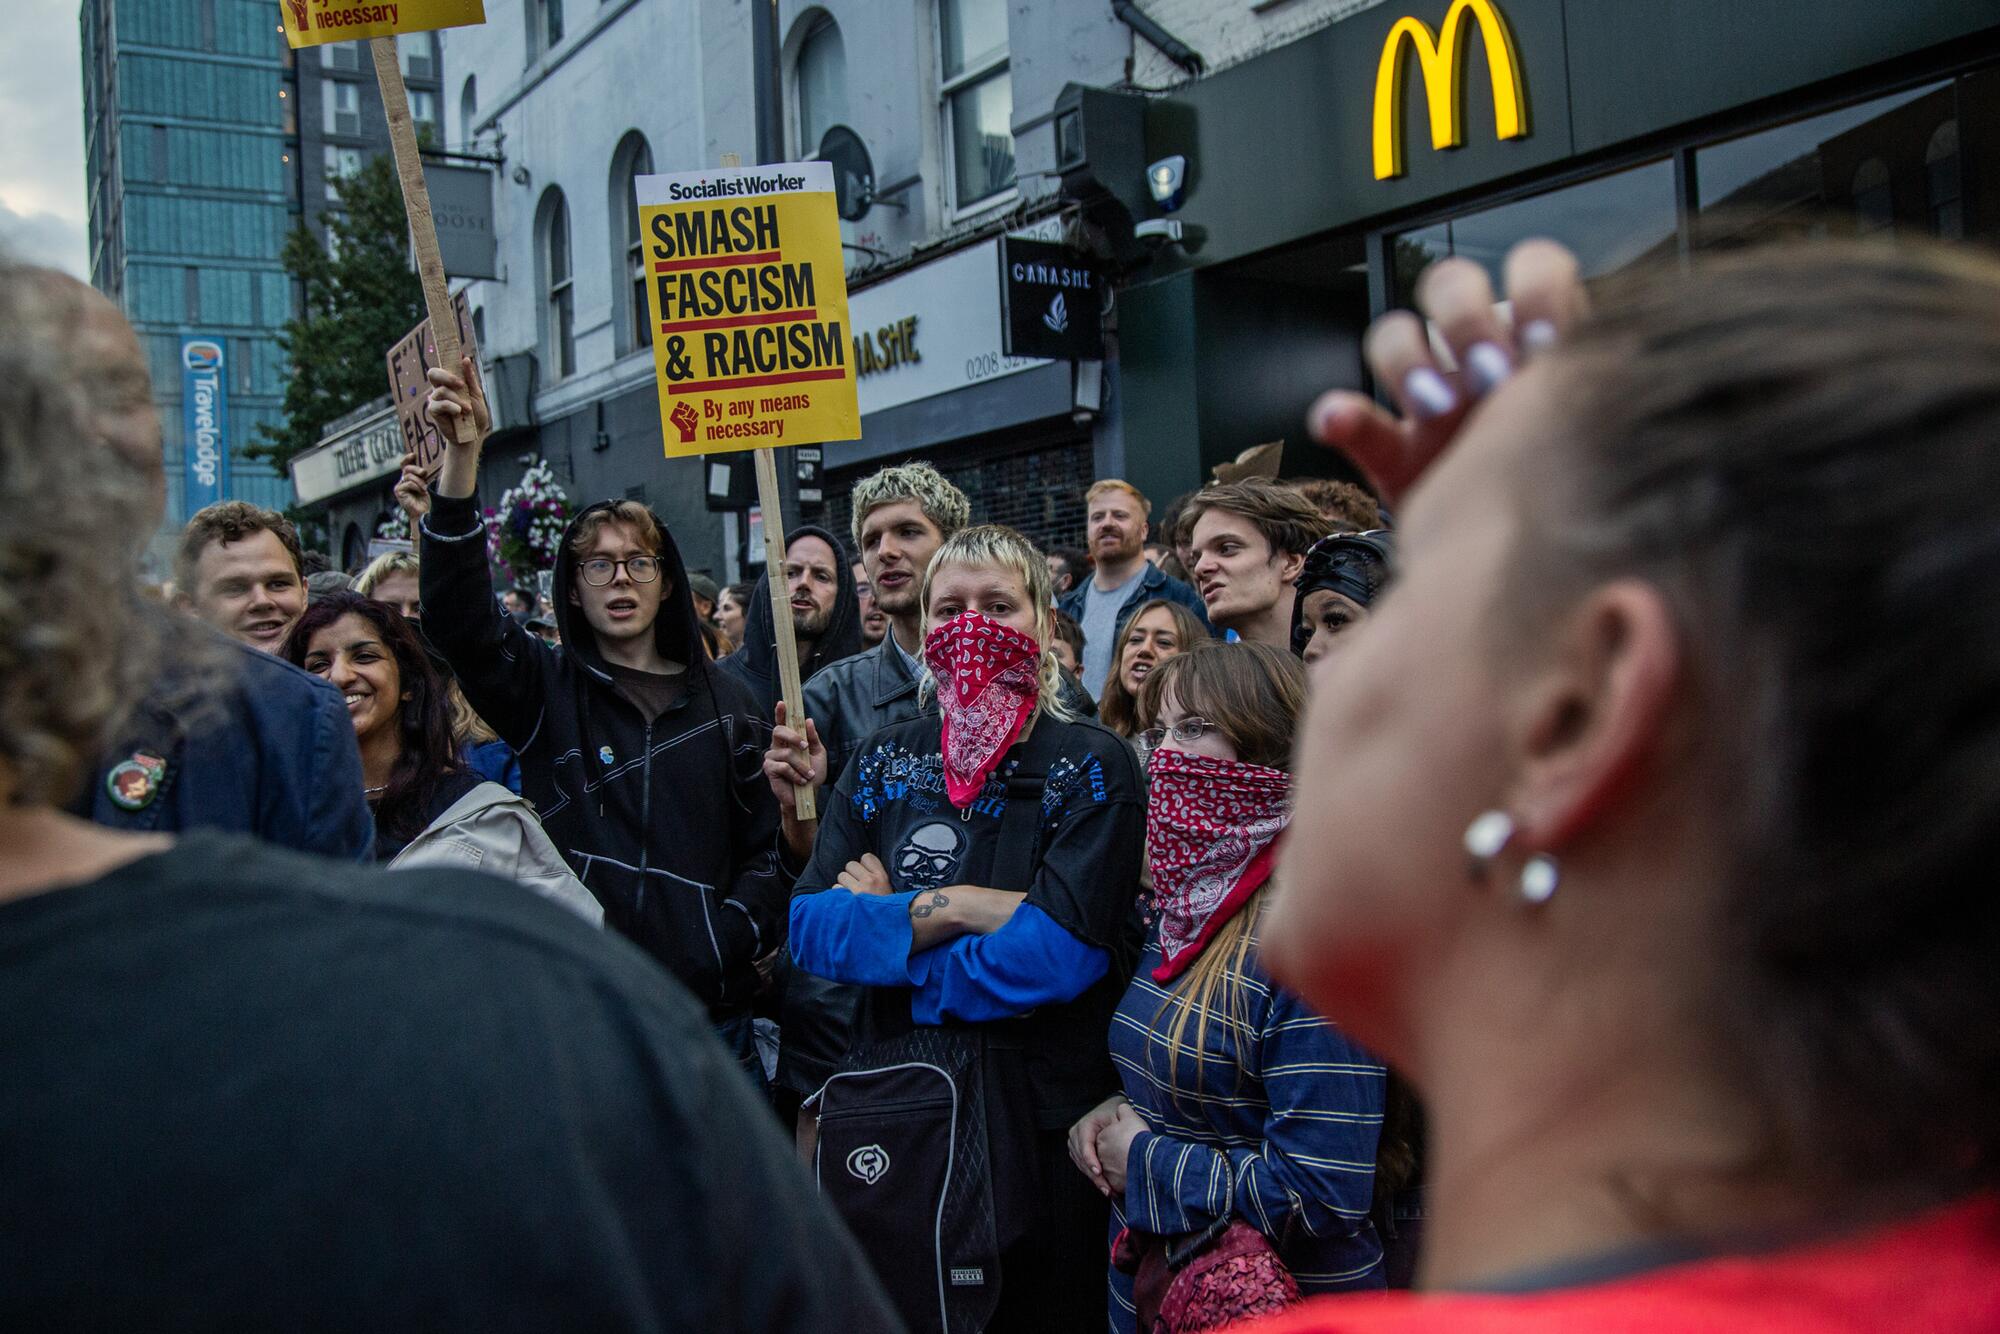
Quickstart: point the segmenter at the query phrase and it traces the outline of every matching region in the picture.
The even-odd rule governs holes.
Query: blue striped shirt
[[[1174,1071],[1177,1084],[1169,1082],[1169,1035],[1180,1008],[1165,1009],[1170,992],[1151,980],[1161,958],[1156,937],[1149,933],[1147,949],[1113,1019],[1109,1045],[1126,1094],[1151,1128],[1132,1141],[1124,1197],[1114,1203],[1114,1225],[1165,1235],[1201,1230],[1225,1212],[1237,1214],[1269,1237],[1305,1293],[1382,1287],[1381,1247],[1369,1215],[1387,1069],[1269,979],[1253,946],[1246,961],[1240,1017],[1231,1017],[1228,984],[1218,990],[1206,1016],[1205,1059],[1198,1068],[1195,1045],[1202,1011],[1189,1014]],[[1129,1332],[1136,1327],[1129,1276],[1111,1271],[1111,1329]]]

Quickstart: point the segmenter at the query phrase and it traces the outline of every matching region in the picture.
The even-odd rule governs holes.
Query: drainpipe
[[[756,161],[760,164],[785,161],[784,125],[777,0],[752,0],[753,86]]]
[[[1206,67],[1202,56],[1163,28],[1159,23],[1143,12],[1133,0],[1112,0],[1111,7],[1115,16],[1136,34],[1155,46],[1172,62],[1192,77],[1201,77]]]

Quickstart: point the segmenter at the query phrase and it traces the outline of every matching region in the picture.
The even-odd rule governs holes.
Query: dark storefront
[[[1647,259],[1781,235],[1871,235],[2000,241],[2000,10],[1957,0],[1772,0],[1747,6],[1738,0],[1393,0],[1144,106],[1144,161],[1185,154],[1190,185],[1177,213],[1191,240],[1159,250],[1117,296],[1125,430],[1129,476],[1157,495],[1185,489],[1249,443],[1284,438],[1287,472],[1324,472],[1332,460],[1303,441],[1302,413],[1319,390],[1364,385],[1358,338],[1373,314],[1408,301],[1418,273],[1440,257],[1460,254],[1496,270],[1508,247],[1527,236],[1551,236],[1574,248],[1592,278]],[[1410,18],[1443,43],[1434,59],[1455,101],[1461,146],[1435,149],[1426,80]],[[1135,219],[1168,217],[1144,195],[1142,170],[1131,190],[1113,187]],[[1377,134],[1376,83],[1390,71],[1384,134]],[[1402,49],[1397,62],[1384,59],[1393,32]]]
[[[837,534],[851,533],[851,491],[856,482],[886,464],[919,457],[933,464],[966,493],[977,521],[1008,523],[1043,545],[1072,545],[1084,529],[1084,492],[1099,471],[1096,439],[1111,416],[1104,401],[1102,363],[1058,361],[1006,356],[1001,349],[1001,270],[999,237],[990,237],[865,286],[857,284],[849,303],[855,336],[869,345],[859,363],[863,438],[825,448],[824,523]]]

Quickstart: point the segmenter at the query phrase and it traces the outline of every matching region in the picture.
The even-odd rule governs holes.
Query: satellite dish
[[[830,165],[833,171],[838,214],[844,220],[855,222],[865,216],[875,202],[875,181],[872,160],[860,137],[848,127],[835,125],[828,128],[821,140],[816,157]]]

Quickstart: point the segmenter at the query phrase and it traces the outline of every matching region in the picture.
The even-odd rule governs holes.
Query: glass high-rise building
[[[367,51],[351,43],[292,52],[283,37],[277,0],[82,0],[81,24],[92,282],[125,310],[147,351],[164,426],[169,530],[209,500],[233,497],[280,509],[291,503],[290,479],[269,464],[244,456],[262,423],[280,420],[287,365],[277,335],[293,310],[292,284],[280,261],[286,235],[302,223],[324,238],[324,213],[338,207],[327,177],[350,172],[387,147],[386,127]],[[434,35],[404,39],[402,58],[414,110],[435,120],[440,71]]]

